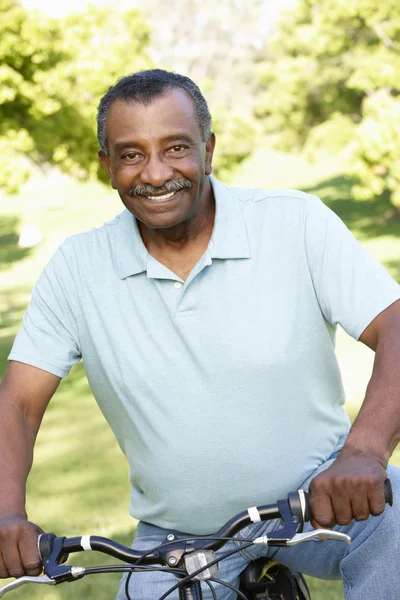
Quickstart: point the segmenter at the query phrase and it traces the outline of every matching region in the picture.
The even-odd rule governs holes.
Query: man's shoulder
[[[118,226],[121,226],[121,221],[124,215],[124,211],[114,217],[112,220],[106,222],[102,225],[67,237],[61,247],[68,253],[79,252],[82,258],[82,252],[92,253],[94,251],[98,252],[100,250],[107,251],[114,245],[114,241],[117,235]]]
[[[77,274],[77,271],[95,270],[99,268],[106,268],[106,265],[114,262],[113,257],[115,253],[117,234],[118,229],[121,225],[121,219],[123,219],[124,213],[120,213],[113,219],[105,223],[101,226],[69,236],[64,241],[53,256],[51,262],[55,266],[61,269],[63,267],[68,268]]]
[[[300,190],[291,189],[255,188],[250,188],[230,186],[225,186],[225,190],[227,195],[236,202],[242,213],[246,215],[249,220],[253,219],[257,220],[267,218],[272,222],[276,219],[280,221],[287,220],[298,224],[305,221],[310,210],[314,213],[322,203],[318,197]]]
[[[256,204],[260,207],[265,204],[278,205],[282,207],[296,204],[299,206],[303,206],[316,200],[316,197],[308,193],[299,190],[287,188],[288,189],[262,188],[251,188],[231,186],[226,186],[229,190],[232,196],[236,198],[240,202],[244,204]]]
[[[100,226],[92,228],[88,230],[74,234],[66,238],[65,242],[70,246],[83,246],[92,244],[99,240],[103,240],[113,235],[120,223],[125,211],[118,214],[111,220],[104,223]]]

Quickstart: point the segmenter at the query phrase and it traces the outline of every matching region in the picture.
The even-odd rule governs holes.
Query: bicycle
[[[123,572],[129,573],[125,587],[127,600],[133,600],[129,594],[129,580],[133,573],[151,570],[160,570],[172,573],[177,577],[177,582],[158,599],[166,600],[177,588],[180,600],[203,600],[201,580],[210,588],[213,599],[217,599],[213,583],[227,586],[237,594],[237,600],[311,600],[307,586],[301,574],[291,572],[281,565],[274,565],[275,571],[261,583],[256,579],[261,569],[252,562],[241,577],[240,589],[218,579],[218,563],[225,558],[254,544],[289,547],[318,537],[351,543],[349,535],[322,528],[306,533],[302,532],[304,523],[311,519],[311,505],[309,493],[299,490],[289,494],[286,500],[280,500],[276,504],[253,507],[234,516],[215,535],[195,536],[176,540],[173,534],[168,535],[164,543],[148,551],[137,551],[104,537],[87,535],[73,538],[59,537],[51,533],[39,535],[38,546],[45,574],[37,577],[22,577],[0,588],[0,597],[27,583],[51,585],[75,581],[91,574]],[[121,565],[81,567],[65,564],[70,554],[89,550],[97,551],[127,562]],[[233,537],[241,530],[255,522],[274,520],[281,519],[281,528],[252,540]],[[215,552],[232,539],[239,545],[236,549],[217,558]],[[385,501],[391,506],[393,501],[390,480],[385,481]]]

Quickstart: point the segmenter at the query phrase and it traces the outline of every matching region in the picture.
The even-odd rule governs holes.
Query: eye
[[[186,155],[189,149],[189,146],[184,144],[180,144],[173,146],[166,151],[170,154],[177,155],[181,156]]]
[[[131,151],[131,152],[126,153],[123,155],[121,157],[122,160],[130,162],[136,162],[141,159],[141,155],[140,153]]]

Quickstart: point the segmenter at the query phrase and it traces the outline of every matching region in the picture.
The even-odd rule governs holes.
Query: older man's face
[[[214,136],[206,143],[202,141],[200,129],[192,100],[184,91],[175,89],[167,92],[163,96],[157,97],[148,105],[116,101],[111,107],[107,122],[109,157],[99,152],[100,160],[109,172],[114,190],[118,190],[123,203],[132,214],[148,228],[171,228],[194,216],[200,204],[202,194],[209,193],[204,185],[206,175],[211,174],[211,164],[214,145]]]

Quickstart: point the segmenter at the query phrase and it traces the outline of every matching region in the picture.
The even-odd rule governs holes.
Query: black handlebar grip
[[[390,479],[386,479],[384,483],[385,501],[387,503],[391,506],[393,505],[393,494],[392,487]]]
[[[290,493],[288,496],[288,500],[291,511],[293,515],[300,517],[301,520],[305,522],[309,521],[312,517],[311,504],[310,497],[309,493],[302,490],[298,490],[297,492]]]
[[[38,548],[41,560],[45,560],[50,554],[52,550],[53,546],[53,541],[56,537],[56,535],[52,533],[44,533],[39,536],[38,543]]]

